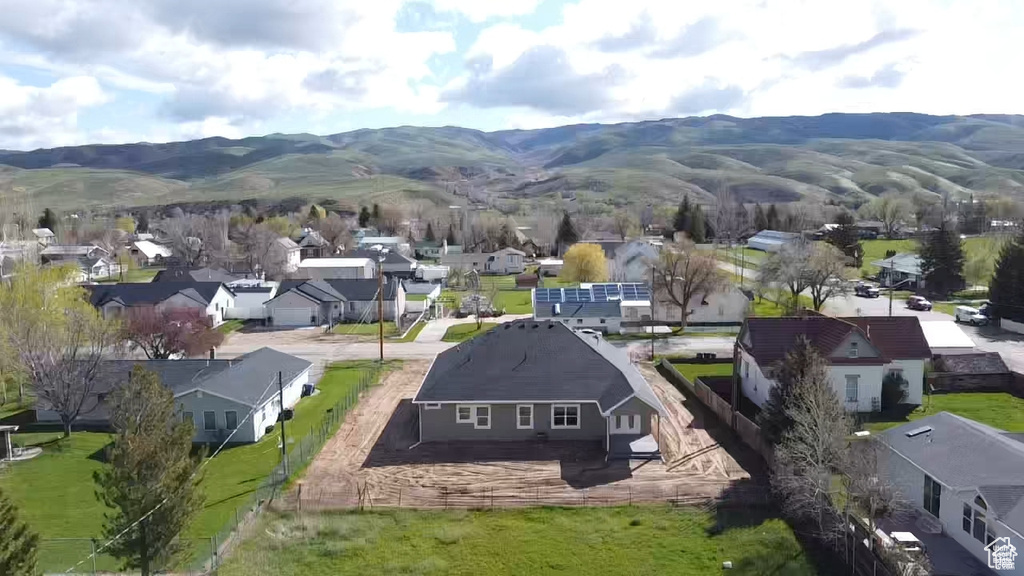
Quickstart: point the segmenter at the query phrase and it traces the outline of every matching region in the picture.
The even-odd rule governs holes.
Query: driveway
[[[474,323],[477,321],[472,317],[464,318],[447,318],[431,320],[427,322],[425,326],[415,340],[416,343],[429,342],[439,342],[448,329],[452,326],[462,324]],[[492,323],[503,323],[521,319],[533,318],[531,314],[507,314],[493,318],[485,318],[483,322]]]

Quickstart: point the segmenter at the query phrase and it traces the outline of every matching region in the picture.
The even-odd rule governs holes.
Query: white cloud
[[[105,103],[108,98],[95,78],[87,76],[70,77],[59,80],[46,87],[26,86],[8,77],[0,76],[0,147],[25,148],[81,143],[78,128],[78,114],[84,109]]]
[[[539,4],[539,0],[433,0],[434,7],[441,11],[453,11],[461,13],[474,22],[481,22],[498,17],[524,16],[533,13]]]

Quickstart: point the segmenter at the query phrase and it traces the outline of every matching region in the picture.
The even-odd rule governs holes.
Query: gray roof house
[[[274,326],[316,326],[347,321],[376,322],[378,281],[374,279],[334,279],[330,280],[292,280],[281,282],[275,297],[265,303],[267,320]],[[400,280],[384,279],[384,320],[393,320],[405,313],[405,293]]]
[[[484,334],[437,355],[413,400],[419,411],[420,442],[571,440],[601,443],[610,458],[660,457],[656,438],[652,434],[652,418],[665,412],[664,406],[636,367],[632,365],[626,351],[608,343],[598,334],[575,331],[558,322],[521,320],[500,325]]]
[[[946,412],[941,412],[886,431],[878,438],[888,449],[880,461],[885,474],[907,500],[914,504],[920,514],[932,517],[941,522],[944,535],[953,539],[984,566],[1005,537],[1016,543],[1024,542],[1024,435],[1001,430]],[[940,573],[972,573],[963,568]],[[930,554],[937,546],[926,543]],[[943,548],[954,546],[947,541]],[[933,556],[933,565],[939,568]]]
[[[280,409],[279,377],[285,408],[293,408],[303,394],[303,386],[309,386],[311,362],[270,348],[264,347],[234,359],[226,360],[113,360],[102,362],[100,382],[87,400],[78,424],[99,427],[109,426],[109,412],[105,400],[116,388],[128,384],[131,371],[137,365],[156,373],[164,386],[172,392],[183,418],[193,420],[196,429],[194,441],[199,443],[222,442],[234,431],[230,443],[249,443],[258,441],[277,420]],[[37,420],[44,422],[60,421],[57,414],[41,404],[37,408]]]
[[[223,322],[225,310],[234,307],[234,293],[221,282],[207,282],[181,281],[175,282],[122,283],[85,285],[82,287],[89,292],[90,303],[102,311],[105,317],[122,313],[125,308],[140,307],[183,308],[202,308],[215,326]]]
[[[166,282],[183,281],[187,282],[191,281],[200,282],[221,282],[225,284],[230,284],[241,279],[243,277],[234,275],[223,269],[206,267],[200,268],[170,268],[158,271],[151,282]]]
[[[411,278],[417,266],[417,261],[394,250],[390,250],[385,254],[382,267],[383,273],[397,276],[401,278]],[[346,257],[353,258],[365,258],[369,259],[373,262],[375,267],[379,264],[379,251],[370,249],[357,249],[346,254]]]
[[[926,286],[921,268],[921,258],[917,254],[899,253],[890,258],[871,261],[872,265],[879,267],[878,279],[882,286],[904,282],[904,287],[908,289],[922,289]]]

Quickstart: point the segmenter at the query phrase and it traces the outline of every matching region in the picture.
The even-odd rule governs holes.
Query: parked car
[[[915,296],[910,297],[907,302],[907,308],[920,311],[931,311],[933,306],[930,301],[921,296]]]
[[[975,326],[986,325],[989,321],[988,317],[980,313],[979,309],[967,306],[957,306],[955,309],[955,321],[957,322],[968,323]]]
[[[870,298],[876,298],[880,296],[880,291],[878,287],[873,285],[861,282],[855,286],[855,295]]]

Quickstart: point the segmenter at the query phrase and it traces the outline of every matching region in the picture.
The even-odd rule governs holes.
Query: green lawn
[[[379,327],[378,323],[344,323],[335,325],[333,329],[333,333],[343,335],[379,336]],[[394,322],[384,321],[384,336],[386,337],[399,335],[397,327]]]
[[[498,325],[496,323],[488,322],[483,322],[478,330],[476,322],[470,322],[449,327],[442,338],[443,342],[463,342],[481,334]]]
[[[419,321],[402,337],[394,339],[393,341],[398,342],[410,342],[414,341],[426,325],[426,321]]]
[[[406,294],[406,301],[426,301],[429,295],[423,294]]]
[[[742,266],[748,269],[756,269],[769,255],[765,252],[745,247],[736,246],[732,248],[721,247],[714,251],[717,259],[733,264],[737,266]]]
[[[501,290],[498,294],[493,304],[496,309],[504,309],[506,314],[532,314],[533,308],[530,290]]]
[[[123,276],[123,280],[119,274],[107,279],[97,280],[97,283],[115,283],[119,282],[134,283],[151,282],[156,275],[161,269],[157,268],[144,268],[140,269],[135,269],[125,270]]]
[[[880,431],[942,411],[950,412],[994,427],[1012,432],[1024,432],[1024,400],[1006,393],[994,393],[973,392],[965,393],[933,394],[924,398],[924,405],[908,415],[908,420],[867,422],[864,426],[867,430]]]
[[[733,373],[733,363],[700,364],[680,363],[673,362],[672,366],[692,383],[698,376],[731,376]]]
[[[22,516],[44,538],[85,538],[101,536],[104,508],[95,498],[92,474],[102,466],[103,450],[112,437],[107,433],[76,432],[68,439],[58,441],[60,433],[15,434],[15,441],[21,445],[41,445],[44,450],[42,455],[32,460],[12,465],[0,477],[0,487],[20,507]],[[205,507],[187,532],[188,537],[210,537],[218,532],[279,462],[279,431],[264,437],[260,442],[226,449],[204,467],[202,486],[206,499]],[[325,413],[357,386],[361,374],[376,363],[369,361],[335,363],[318,383],[320,393],[302,400],[297,406],[294,419],[287,424],[289,444],[309,433],[311,428],[319,424]]]
[[[246,321],[238,319],[231,319],[233,320],[228,320],[219,326],[218,325],[217,330],[225,334],[229,334],[239,330],[245,325]]]
[[[782,316],[785,310],[781,305],[771,300],[767,296],[763,298],[756,297],[751,303],[750,316],[775,317]],[[806,309],[813,309],[812,298],[802,294],[798,296],[798,300],[801,306]],[[781,297],[788,297],[784,295]]]
[[[633,507],[539,508],[490,511],[424,511],[396,510],[295,516],[266,514],[251,538],[240,545],[218,572],[221,576],[264,575],[297,576],[395,574],[485,576],[570,574],[603,575],[721,574],[723,561],[730,560],[734,569],[724,572],[737,576],[766,575],[808,576],[818,574],[789,527],[780,519],[768,518],[748,510],[733,512],[720,527],[711,515],[697,509],[660,506]]]
[[[880,240],[866,240],[861,243],[864,249],[863,264],[861,268],[862,276],[874,276],[878,271],[878,267],[871,265],[872,261],[884,259],[887,250],[894,250],[898,253],[918,253],[919,242],[913,239],[895,240],[878,239]],[[974,257],[983,257],[991,259],[993,263],[998,256],[1001,240],[993,237],[973,237],[963,240],[965,259],[969,260]]]

